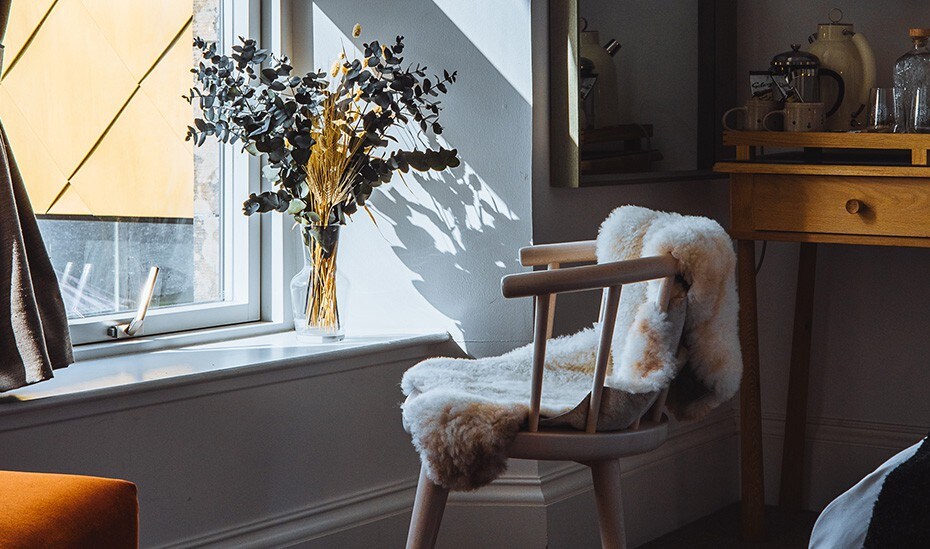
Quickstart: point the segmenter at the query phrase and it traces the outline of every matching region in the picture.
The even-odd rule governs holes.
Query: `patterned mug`
[[[731,114],[736,114],[743,113],[745,122],[741,125],[743,130],[752,131],[760,131],[764,129],[763,120],[767,114],[777,109],[779,105],[779,101],[750,98],[744,106],[732,108],[724,113],[722,120],[722,124],[725,129],[733,132],[736,128],[730,126],[727,121]]]
[[[824,107],[823,103],[813,103],[795,102],[793,103],[785,103],[785,109],[769,112],[763,119],[763,125],[766,130],[771,131],[779,131],[778,129],[771,127],[770,121],[774,115],[780,115],[784,117],[784,131],[795,132],[817,132],[824,131],[825,124]]]

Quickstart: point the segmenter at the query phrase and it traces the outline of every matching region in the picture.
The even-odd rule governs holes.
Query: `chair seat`
[[[0,471],[0,547],[7,548],[134,548],[138,546],[138,505],[135,485],[127,481],[72,475]]]
[[[585,462],[616,459],[621,457],[648,452],[660,446],[668,437],[668,421],[664,417],[660,422],[642,421],[638,429],[589,433],[566,428],[542,428],[537,432],[519,431],[508,452],[509,457],[524,459],[572,461]]]

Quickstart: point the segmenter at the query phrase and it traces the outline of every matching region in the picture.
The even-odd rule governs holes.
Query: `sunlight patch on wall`
[[[514,257],[496,257],[500,231],[508,231],[502,224],[519,222],[519,217],[465,162],[454,172],[410,173],[377,189],[370,204],[377,226],[363,214],[355,215],[347,228],[341,248],[340,267],[352,283],[348,329],[354,333],[384,332],[386,319],[404,319],[396,330],[415,332],[446,330],[461,342],[465,336],[456,315],[448,313],[467,296],[477,296],[470,273],[493,265],[503,275],[511,270]],[[498,294],[495,288],[482,288],[482,293]],[[449,276],[452,270],[462,273],[461,277]],[[438,278],[444,279],[445,287],[437,284]],[[445,298],[437,298],[436,291],[445,294]]]
[[[350,336],[392,333],[424,333],[446,331],[458,340],[462,340],[464,335],[457,322],[442,312],[420,293],[417,287],[424,282],[424,276],[407,266],[398,256],[394,248],[403,246],[393,223],[382,215],[376,214],[377,226],[363,214],[355,217],[345,228],[339,254],[339,268],[350,282],[349,298],[345,317],[347,332]],[[385,201],[385,195],[377,196],[377,201]],[[419,249],[410,251],[419,254]]]
[[[342,234],[338,266],[351,285],[345,319],[349,336],[377,333],[422,333],[447,331],[468,350],[469,342],[481,342],[475,352],[488,352],[490,342],[509,348],[512,341],[524,342],[522,330],[506,319],[510,311],[527,305],[506,300],[500,295],[499,277],[521,269],[514,249],[530,239],[528,221],[523,221],[526,194],[515,194],[514,189],[528,186],[527,169],[520,168],[523,156],[515,147],[516,163],[498,147],[489,154],[488,148],[499,132],[514,132],[509,116],[528,105],[532,96],[529,29],[529,0],[521,0],[502,7],[483,0],[477,1],[478,8],[435,0],[438,10],[426,5],[423,20],[407,24],[429,28],[434,18],[442,36],[425,33],[405,51],[410,61],[427,63],[431,74],[445,68],[436,59],[453,59],[463,81],[450,87],[449,104],[440,119],[448,134],[423,138],[415,131],[393,131],[399,149],[458,148],[462,165],[439,173],[412,171],[376,188],[368,204],[376,223],[363,211],[354,215]],[[315,2],[303,8],[312,16],[312,66],[328,71],[345,47],[349,60],[361,55],[362,42],[391,39],[405,30],[392,25],[364,24],[360,38],[351,38],[355,14],[341,12],[342,3]],[[472,103],[459,95],[490,90],[483,83],[506,91],[487,96],[503,118],[493,115],[489,124],[476,124],[474,112],[461,108]],[[520,21],[516,28],[490,19],[488,13],[506,13],[499,21]],[[506,161],[484,164],[488,157],[506,157]]]
[[[361,37],[354,39],[350,37],[351,28],[341,29],[334,23],[318,5],[313,3],[313,39],[314,69],[329,70],[333,63],[344,50],[350,60],[354,58],[362,58],[361,44],[376,39],[371,37],[367,37],[363,28]]]
[[[531,43],[529,24],[525,28],[513,26],[512,21],[530,21],[530,0],[503,2],[496,0],[432,0],[514,88],[528,104],[532,104],[532,69],[523,61],[531,58]]]

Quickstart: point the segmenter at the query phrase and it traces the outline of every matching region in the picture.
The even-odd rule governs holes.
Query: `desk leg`
[[[785,509],[801,510],[803,501],[802,492],[804,473],[803,466],[806,432],[812,320],[816,262],[816,243],[801,243],[799,261],[789,379],[779,498],[779,505]]]
[[[738,263],[738,288],[740,304],[739,319],[739,332],[744,367],[740,393],[741,491],[741,514],[743,539],[751,542],[762,541],[764,537],[764,490],[760,388],[756,296],[755,255],[755,242],[751,240],[739,240],[737,245]]]

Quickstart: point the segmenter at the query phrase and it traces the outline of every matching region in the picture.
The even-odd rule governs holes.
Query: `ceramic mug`
[[[764,129],[763,120],[767,114],[776,110],[779,105],[779,101],[750,98],[744,106],[733,108],[725,112],[722,118],[722,124],[724,128],[729,131],[734,131],[736,128],[730,126],[727,121],[731,114],[736,114],[743,113],[744,117],[743,130],[752,131],[760,131]]]
[[[773,116],[780,115],[784,117],[784,131],[795,132],[817,132],[824,131],[825,124],[824,107],[823,103],[812,103],[794,102],[792,103],[785,103],[785,109],[770,112],[763,118],[763,125],[766,130],[771,131],[779,131],[775,128],[771,127],[770,121]]]

